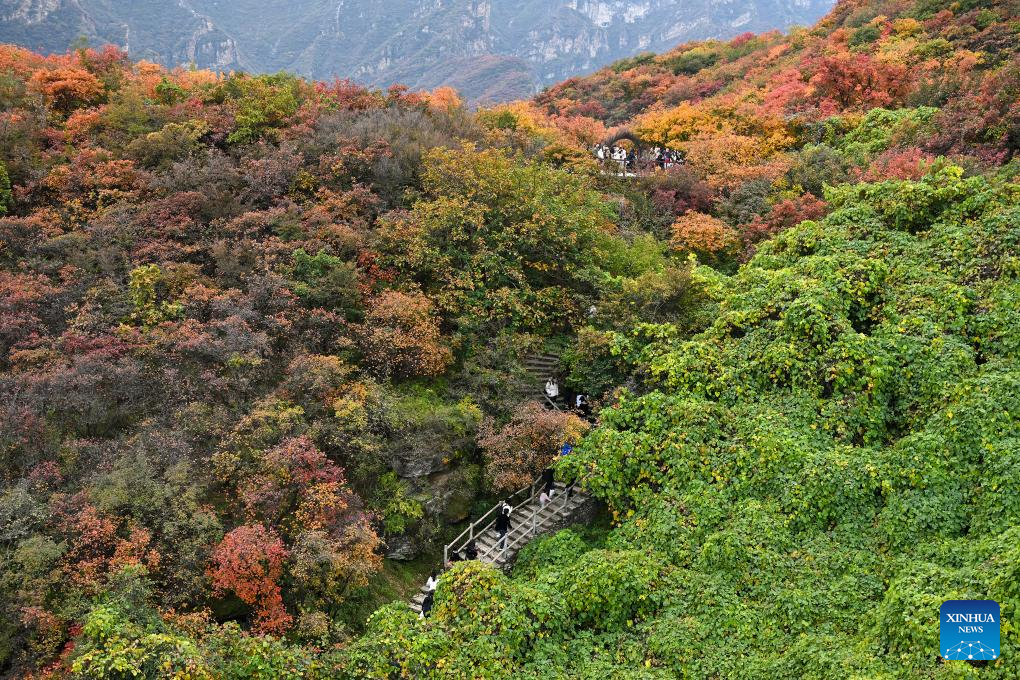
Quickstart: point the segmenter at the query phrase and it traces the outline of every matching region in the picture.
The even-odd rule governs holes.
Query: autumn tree
[[[754,243],[796,225],[805,220],[815,220],[823,216],[826,210],[826,203],[808,192],[794,199],[784,199],[772,205],[767,216],[756,216],[752,222],[741,226],[741,235],[746,243]]]
[[[378,375],[384,378],[402,378],[442,374],[452,359],[452,355],[442,336],[438,319],[428,298],[420,294],[386,290],[369,303],[365,316],[365,322],[357,326],[359,344],[368,363]]]
[[[454,88],[447,86],[441,86],[432,91],[428,96],[428,102],[429,106],[437,110],[444,111],[451,111],[456,109],[462,107],[463,103],[457,92]]]
[[[809,82],[820,98],[834,101],[840,108],[847,109],[856,107],[867,108],[886,106],[901,101],[910,86],[907,69],[903,65],[878,61],[866,54],[841,52],[836,54],[820,57],[814,67]]]
[[[342,469],[330,460],[306,437],[293,437],[261,455],[256,470],[240,486],[241,501],[250,516],[280,530],[289,543],[294,560],[293,574],[302,592],[314,600],[338,604],[350,588],[365,585],[369,576],[381,568],[381,557],[375,552],[381,542],[371,525],[371,517],[363,509],[361,500],[348,486]]]
[[[255,626],[261,632],[280,634],[290,627],[292,621],[283,604],[280,582],[289,553],[278,535],[260,524],[250,524],[241,526],[228,533],[214,550],[208,574],[213,584],[214,592],[219,595],[232,592],[243,602],[254,608],[256,617]]]
[[[152,569],[157,569],[160,562],[160,554],[151,547],[151,533],[140,525],[128,523],[125,527],[116,518],[100,511],[81,494],[69,498],[57,493],[51,501],[51,509],[57,522],[58,529],[66,539],[66,550],[62,557],[64,575],[71,583],[96,591],[109,576],[125,566],[142,564]]]
[[[676,250],[687,252],[699,253],[711,256],[718,256],[733,250],[740,243],[736,232],[719,219],[703,213],[689,212],[677,218],[673,225],[671,245]]]
[[[102,97],[104,93],[103,83],[94,75],[86,70],[69,66],[46,70],[39,70],[33,76],[30,82],[32,88],[44,96],[49,106],[64,115],[70,114],[75,109],[97,103]]]
[[[486,462],[486,478],[490,487],[499,492],[511,491],[529,485],[538,474],[552,463],[562,444],[568,441],[575,443],[589,427],[585,421],[573,414],[545,408],[537,402],[525,402],[515,410],[510,421],[501,427],[492,419],[483,420],[478,440],[485,454]]]
[[[248,478],[240,484],[240,498],[248,513],[272,526],[299,522],[302,518],[295,514],[303,507],[307,514],[312,490],[318,487],[330,489],[336,501],[334,508],[338,512],[349,505],[348,500],[333,492],[342,490],[345,484],[342,468],[331,462],[305,435],[286,439],[278,445],[258,455],[256,469],[248,473]]]

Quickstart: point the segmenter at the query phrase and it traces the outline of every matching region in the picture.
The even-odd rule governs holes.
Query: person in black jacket
[[[464,553],[465,559],[470,560],[474,560],[478,558],[478,551],[476,543],[474,540],[471,540],[464,549]]]
[[[433,605],[434,599],[434,591],[429,591],[425,596],[422,602],[420,616],[419,618],[425,618],[429,613]]]
[[[512,526],[510,519],[510,514],[513,508],[505,501],[504,501],[495,522],[495,526],[499,541],[499,546],[501,550],[506,549],[506,543],[507,535]]]
[[[554,479],[554,472],[551,466],[542,471],[541,481],[544,492],[551,498],[553,494],[555,482]]]

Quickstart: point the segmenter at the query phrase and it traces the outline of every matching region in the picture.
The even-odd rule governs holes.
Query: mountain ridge
[[[662,51],[686,40],[730,37],[745,31],[760,31],[813,22],[832,6],[828,0],[700,0],[691,4],[670,0],[561,0],[552,4],[531,0],[510,7],[481,0],[386,0],[369,6],[364,0],[242,0],[228,3],[217,0],[178,0],[169,4],[156,0],[0,0],[0,40],[43,52],[62,52],[84,36],[92,43],[111,43],[125,50],[134,59],[147,59],[169,67],[193,64],[199,68],[261,72],[287,71],[321,80],[344,76],[377,88],[399,83],[421,90],[453,85],[472,101],[497,101],[525,98],[566,77],[589,72],[615,60],[649,50]]]

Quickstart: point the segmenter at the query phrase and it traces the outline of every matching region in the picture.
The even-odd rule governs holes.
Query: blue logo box
[[[990,600],[947,600],[940,608],[940,655],[947,660],[996,660],[1000,653],[1000,608],[997,602]]]

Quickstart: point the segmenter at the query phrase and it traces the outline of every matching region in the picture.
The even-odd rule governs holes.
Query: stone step
[[[525,368],[532,372],[543,371],[553,371],[559,367],[559,361],[539,362],[525,362]]]
[[[553,357],[548,358],[532,358],[525,360],[524,365],[528,370],[541,369],[551,369],[559,367],[560,363],[559,358]]]
[[[529,502],[516,507],[511,517],[515,524],[507,537],[507,548],[503,550],[493,549],[498,540],[496,532],[491,529],[475,537],[480,559],[501,568],[536,536],[548,533],[558,524],[558,520],[567,517],[587,498],[579,492],[575,493],[568,499],[563,498],[566,485],[562,482],[556,481],[553,486],[557,491],[549,503],[543,508],[537,498]],[[429,591],[424,584],[412,597],[409,604],[412,611],[420,614],[422,603]],[[486,554],[491,550],[492,555]]]
[[[508,535],[507,540],[508,546],[523,535],[530,535],[532,524],[531,518],[532,509],[536,509],[535,522],[539,535],[552,524],[552,520],[568,515],[579,503],[581,496],[576,494],[570,498],[565,506],[561,505],[563,497],[556,497],[544,508],[540,508],[538,504],[525,506],[514,513],[520,512],[519,523],[514,525]],[[483,536],[476,538],[476,544],[480,555],[486,555],[497,543],[499,539],[494,531],[489,531]],[[524,545],[518,545],[514,549],[520,549]]]

